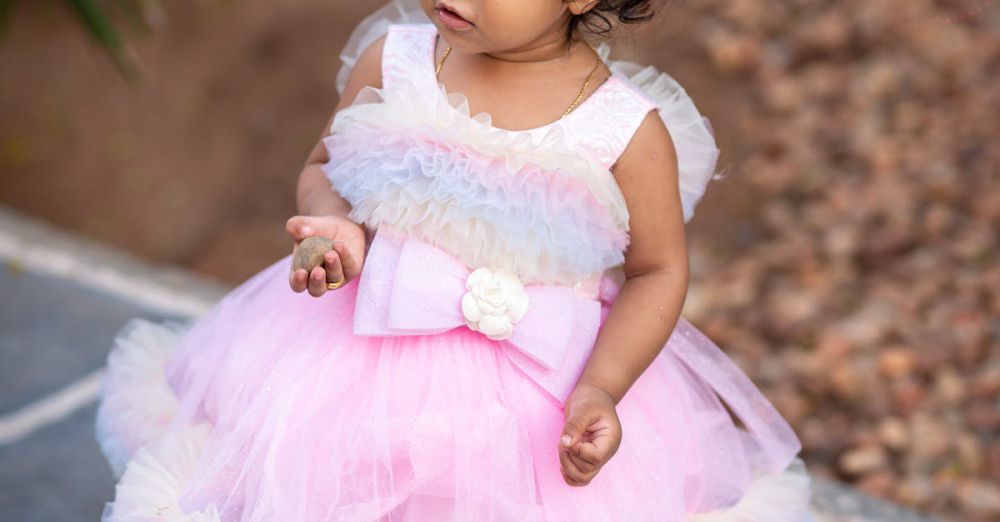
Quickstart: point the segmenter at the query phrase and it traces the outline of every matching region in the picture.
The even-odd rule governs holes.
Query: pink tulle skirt
[[[399,337],[359,337],[351,333],[357,280],[318,299],[290,291],[287,280],[290,259],[286,256],[243,283],[193,324],[152,322],[135,318],[119,334],[110,356],[97,418],[97,435],[102,448],[120,478],[114,501],[105,505],[104,520],[285,521],[459,520],[574,521],[809,521],[809,478],[796,454],[799,444],[785,423],[740,371],[703,335],[682,319],[663,352],[621,401],[618,410],[625,434],[619,451],[586,488],[566,486],[560,474],[557,447],[564,417],[561,405],[511,363],[498,343],[462,326],[441,334]],[[740,429],[719,397],[740,414]]]

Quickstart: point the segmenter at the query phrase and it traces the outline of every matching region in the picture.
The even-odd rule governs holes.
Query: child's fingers
[[[564,424],[563,433],[560,440],[562,448],[569,448],[575,445],[582,439],[588,428],[592,423],[599,419],[597,412],[587,410],[585,411],[571,413],[567,418]]]
[[[560,462],[560,469],[565,479],[568,478],[567,483],[571,485],[576,485],[582,481],[583,474],[572,461],[567,450],[560,448],[559,453],[558,451]]]
[[[603,440],[599,438],[592,442],[583,442],[575,446],[570,450],[574,455],[582,460],[599,466],[606,462],[611,457],[609,449],[606,444],[602,444]]]
[[[565,449],[559,449],[559,455],[561,467],[564,478],[570,478],[567,482],[569,485],[576,486],[587,485],[596,473],[593,471],[587,472],[578,468],[569,451]]]
[[[340,257],[336,251],[331,250],[326,252],[324,255],[324,263],[326,270],[326,282],[333,283],[343,281],[345,276],[344,271]]]
[[[587,485],[571,477],[564,471],[560,470],[562,476],[566,484],[575,487],[579,487]]]
[[[311,221],[309,216],[294,216],[286,221],[286,231],[297,242],[309,236],[313,233],[313,229],[311,225]]]
[[[304,269],[300,268],[290,272],[290,288],[297,293],[301,293],[307,289],[309,273]]]
[[[597,470],[605,461],[600,451],[594,447],[594,444],[586,442],[581,442],[568,450],[571,458],[577,465],[578,469],[582,471],[588,472]]]
[[[570,460],[581,473],[587,474],[596,472],[600,467],[600,462],[590,462],[576,454],[573,449],[567,451]]]
[[[322,266],[317,266],[312,271],[309,278],[308,287],[309,293],[314,297],[320,297],[327,291],[326,272]]]
[[[352,279],[360,273],[361,269],[359,261],[351,254],[346,245],[346,244],[341,241],[336,241],[333,246],[334,251],[338,254],[344,277],[350,279]]]

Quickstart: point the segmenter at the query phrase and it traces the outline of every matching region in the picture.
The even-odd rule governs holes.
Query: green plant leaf
[[[137,0],[115,0],[115,4],[117,9],[136,32],[146,35],[149,31],[149,27],[143,15],[143,9]]]
[[[134,79],[136,75],[136,69],[126,55],[122,37],[114,25],[105,9],[95,0],[65,0],[68,6],[74,10],[92,37],[109,52],[116,65],[128,79]]]

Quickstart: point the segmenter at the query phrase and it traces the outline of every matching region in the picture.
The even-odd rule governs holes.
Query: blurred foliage
[[[101,47],[105,49],[124,76],[130,80],[137,78],[137,68],[134,60],[130,55],[122,33],[122,25],[129,25],[135,32],[146,33],[150,28],[150,14],[159,9],[159,0],[62,0],[63,5],[71,10],[87,32]],[[19,0],[0,0],[0,35],[2,35],[9,23],[12,10]]]

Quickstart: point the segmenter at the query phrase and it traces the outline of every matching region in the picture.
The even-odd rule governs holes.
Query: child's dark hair
[[[597,4],[585,14],[573,16],[570,22],[569,35],[573,34],[575,30],[582,27],[589,32],[599,36],[607,36],[615,26],[614,17],[619,23],[630,24],[640,23],[651,19],[654,13],[655,0],[597,0]]]

